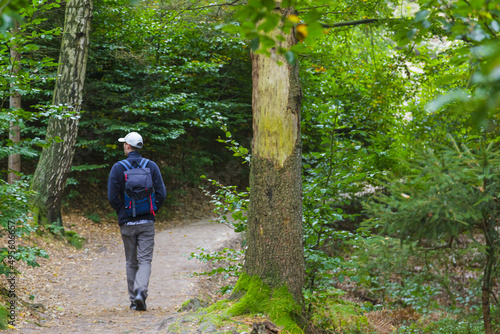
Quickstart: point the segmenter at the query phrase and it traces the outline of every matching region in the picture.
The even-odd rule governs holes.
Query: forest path
[[[182,303],[198,295],[200,278],[187,276],[196,271],[203,271],[204,264],[194,260],[188,260],[187,254],[195,252],[197,247],[212,251],[234,242],[237,236],[232,229],[222,224],[212,223],[207,219],[188,224],[156,231],[155,245],[147,306],[147,312],[131,311],[127,291],[123,245],[118,233],[108,245],[102,246],[91,252],[66,256],[73,261],[62,268],[56,279],[52,279],[53,274],[48,273],[45,291],[51,291],[50,299],[41,299],[47,307],[47,313],[51,313],[47,320],[38,325],[34,322],[24,323],[20,329],[22,333],[167,333],[168,319],[174,316]]]

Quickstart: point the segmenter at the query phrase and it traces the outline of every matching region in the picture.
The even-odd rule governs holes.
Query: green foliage
[[[221,129],[225,133],[226,139],[224,140],[219,137],[217,140],[218,142],[226,144],[225,148],[233,152],[233,156],[242,158],[244,163],[250,163],[251,156],[248,149],[240,145],[237,141],[233,139],[233,135],[229,131],[227,126],[224,122],[223,117],[218,113],[216,113],[217,121]]]
[[[70,244],[76,248],[77,249],[81,249],[85,240],[86,239],[82,237],[77,234],[76,232],[72,231],[65,231],[65,236],[69,244]]]
[[[36,136],[24,138],[18,143],[14,143],[8,138],[9,124],[19,125],[23,134],[27,131],[30,123],[44,118],[48,113],[34,113],[33,109],[27,108],[12,109],[8,108],[10,96],[15,92],[21,94],[22,98],[28,101],[33,98],[40,98],[45,92],[44,85],[55,80],[55,72],[57,64],[52,57],[46,56],[44,42],[52,39],[61,33],[60,27],[46,28],[46,22],[48,18],[44,16],[55,10],[59,7],[59,1],[41,1],[21,10],[20,14],[24,19],[20,24],[17,32],[10,30],[0,35],[0,102],[1,106],[0,117],[0,160],[11,154],[20,154],[24,157],[32,158],[37,156],[37,148],[48,144]],[[14,48],[23,55],[15,64],[10,55],[10,48]],[[33,104],[46,104],[42,97]]]
[[[379,224],[385,232],[398,237],[404,242],[425,239],[429,241],[446,241],[465,232],[471,232],[475,228],[482,228],[497,212],[496,198],[498,191],[500,175],[497,170],[500,156],[494,144],[487,145],[482,141],[469,143],[474,146],[470,149],[464,144],[461,149],[452,139],[453,147],[446,147],[439,150],[420,150],[414,160],[410,162],[411,174],[407,175],[403,182],[396,177],[389,178],[389,183],[385,185],[389,191],[387,195],[381,194],[372,202],[366,206],[368,213],[372,216],[371,225],[375,227]]]
[[[298,12],[285,18],[274,13],[275,1],[253,0],[242,6],[202,6],[186,12],[187,1],[130,4],[125,0],[96,2],[85,95],[78,140],[69,199],[80,195],[82,184],[104,184],[108,166],[123,156],[116,139],[133,130],[141,132],[147,142],[143,154],[160,163],[169,192],[200,182],[199,174],[206,174],[213,190],[206,191],[223,223],[233,226],[238,233],[245,230],[249,193],[220,180],[217,170],[235,156],[248,162],[251,127],[251,73],[249,51],[268,53],[283,37],[270,38],[268,33],[280,25],[286,34],[294,27],[300,42],[290,50],[277,49],[290,64],[300,59],[303,94],[302,119],[304,166],[304,240],[307,276],[306,299],[319,324],[328,330],[362,330],[364,325],[356,307],[339,301],[334,285],[361,287],[376,301],[392,307],[410,307],[425,314],[435,307],[434,298],[444,295],[457,310],[478,308],[477,263],[484,263],[487,246],[471,238],[489,215],[496,217],[497,169],[496,144],[482,147],[476,136],[480,133],[488,143],[497,137],[499,89],[498,62],[498,6],[495,2],[422,0],[408,4],[415,15],[403,14],[404,2],[397,10],[390,2],[369,1],[282,1],[283,6],[294,6]],[[49,15],[37,10],[18,36],[6,35],[1,51],[0,96],[5,106],[12,86],[23,94],[25,110],[1,110],[0,160],[12,153],[21,153],[25,159],[34,159],[41,148],[51,144],[41,139],[44,134],[46,118],[60,112],[49,104],[58,50],[55,46],[60,27],[45,20]],[[31,233],[22,201],[14,195],[28,191],[1,184],[0,207],[2,221],[17,220],[20,233]],[[201,261],[233,263],[201,274],[230,276],[239,274],[241,253],[227,249],[221,252],[190,254]],[[8,45],[23,46],[22,70],[16,78],[11,77]],[[386,193],[363,208],[374,190],[375,179],[389,173]],[[17,145],[6,139],[10,121],[20,123],[25,139]],[[472,277],[459,292],[454,266],[468,268]],[[337,23],[369,18],[378,20],[378,24],[339,28]],[[448,133],[465,146],[439,148]],[[17,254],[34,265],[36,250],[25,249]],[[443,321],[439,326],[452,332],[466,328]],[[80,245],[83,239],[69,230],[64,236]],[[431,325],[418,326],[422,333],[441,330]],[[339,302],[322,311],[318,307],[332,299]],[[371,217],[369,228],[359,229],[360,221]],[[242,305],[249,310],[258,305],[249,301]],[[458,236],[468,238],[466,243],[457,243]],[[413,150],[413,144],[422,146],[426,150]],[[342,324],[334,319],[354,320]],[[402,20],[389,20],[401,14]]]
[[[463,86],[445,90],[446,94],[435,100],[430,108],[435,110],[452,102],[458,102],[458,106],[461,111],[468,113],[472,112],[472,124],[475,128],[491,130],[495,125],[498,115],[498,107],[500,103],[499,87],[500,83],[499,78],[495,74],[498,69],[498,56],[500,52],[500,42],[498,35],[500,28],[498,12],[500,8],[499,4],[495,2],[471,1],[457,1],[444,3],[434,0],[422,0],[418,1],[420,9],[415,15],[410,24],[401,26],[396,37],[400,45],[405,45],[410,43],[419,44],[426,38],[431,38],[437,34],[442,38],[450,41],[459,40],[463,42],[451,42],[462,47],[456,52],[449,54],[448,63],[458,66],[468,63],[470,67],[472,76],[468,76],[469,81]],[[457,73],[449,76],[454,79],[461,74]]]
[[[362,315],[363,309],[358,305],[340,298],[346,293],[341,290],[331,288],[322,293],[314,293],[310,296],[306,294],[312,306],[312,311],[310,316],[310,320],[315,327],[320,329],[327,333],[335,333],[339,332],[346,333],[371,333],[372,330],[365,316]]]
[[[222,275],[222,278],[225,280],[231,277],[238,277],[241,273],[243,261],[244,253],[243,251],[236,251],[225,247],[222,251],[214,252],[208,252],[200,247],[196,249],[202,251],[198,253],[191,253],[188,258],[188,260],[195,258],[199,261],[205,263],[210,263],[214,269],[200,273],[194,272],[191,276],[208,275],[206,276]],[[221,287],[220,292],[223,294],[231,293],[234,287],[231,285],[228,285]]]
[[[124,1],[96,2],[87,74],[85,98],[87,112],[82,115],[75,159],[75,165],[113,163],[122,157],[122,149],[115,140],[130,131],[137,131],[146,139],[142,154],[160,163],[164,179],[170,196],[187,185],[197,185],[200,181],[198,176],[230,159],[214,141],[220,134],[214,115],[218,115],[238,131],[238,139],[248,137],[250,132],[251,74],[250,59],[242,41],[212,28],[211,24],[218,17],[216,11],[181,12],[184,3],[169,1],[158,3],[143,3],[133,6]],[[98,173],[102,181],[108,173]]]
[[[211,198],[210,202],[215,206],[214,211],[218,218],[216,220],[217,222],[225,224],[232,227],[237,232],[243,232],[246,230],[248,206],[249,202],[249,188],[245,191],[241,192],[238,191],[236,186],[225,186],[215,180],[207,179],[216,190],[212,193],[210,190],[202,189],[205,195]],[[230,214],[230,219],[228,216]]]
[[[4,305],[0,305],[0,330],[4,330],[7,329],[8,319],[8,310],[6,306]]]
[[[57,237],[61,237],[67,240],[67,242],[73,246],[78,249],[81,249],[83,246],[84,241],[85,243],[85,238],[80,236],[74,231],[69,230],[65,230],[63,226],[60,226],[56,224],[51,224],[45,226],[46,229],[55,236]]]
[[[214,212],[217,216],[216,222],[224,224],[233,228],[235,232],[244,233],[246,229],[247,220],[248,202],[249,190],[242,192],[238,192],[236,186],[224,186],[216,180],[208,179],[212,186],[216,186],[214,193],[207,189],[203,189],[204,194],[212,199],[210,202],[215,206]],[[201,273],[194,273],[194,275],[223,275],[224,280],[230,277],[238,277],[241,273],[244,255],[244,251],[236,251],[232,249],[226,248],[221,251],[207,253],[203,248],[197,248],[202,251],[199,254],[191,253],[188,259],[190,260],[194,258],[205,263],[210,262],[215,268],[210,271],[206,271]],[[226,285],[221,288],[222,294],[231,293],[233,289],[233,285]],[[206,178],[203,174],[202,178]]]
[[[455,241],[458,245],[468,239],[467,243],[473,245],[463,254],[467,258],[474,257],[475,253],[480,255],[478,263],[483,272],[482,281],[482,299],[490,299],[489,287],[498,275],[495,257],[499,249],[499,237],[495,227],[499,209],[497,201],[500,174],[498,169],[500,156],[497,145],[493,143],[487,144],[484,138],[473,138],[459,146],[452,138],[450,145],[435,149],[418,150],[414,160],[409,162],[410,173],[403,179],[392,176],[388,178],[385,184],[386,192],[378,195],[366,207],[368,214],[372,217],[367,225],[389,236],[398,238],[404,244],[409,244],[418,249],[433,251],[441,249],[452,248]],[[402,298],[408,305],[419,299],[422,293],[430,297],[439,291],[416,280],[412,286],[406,283],[403,290],[407,295]],[[436,272],[433,264],[427,264],[422,272],[432,274]],[[472,302],[478,308],[479,299],[477,295]],[[483,242],[477,242],[477,234],[482,234]],[[449,273],[440,273],[444,279]],[[492,321],[485,317],[485,324]],[[455,261],[452,256],[447,262]],[[398,291],[394,288],[387,291]],[[414,269],[418,266],[413,262]]]
[[[363,270],[367,263],[351,256],[355,241],[370,239],[370,235],[356,231],[362,219],[362,206],[374,189],[372,185],[375,178],[389,169],[402,174],[405,168],[398,163],[398,159],[405,158],[409,153],[405,148],[410,139],[401,131],[406,125],[405,114],[411,110],[402,101],[411,97],[408,80],[402,75],[406,59],[387,42],[385,32],[381,29],[362,28],[334,31],[326,30],[313,51],[301,64],[304,96],[302,120],[304,168],[303,178],[304,200],[304,241],[307,277],[306,296],[327,294],[328,289],[334,284],[348,284],[355,286],[370,279],[370,272]],[[308,298],[309,310],[314,302]],[[332,52],[340,56],[331,57]],[[362,258],[368,262],[374,259]]]
[[[464,318],[457,319],[455,316],[444,316],[437,320],[424,318],[415,323],[405,324],[398,328],[394,333],[403,334],[425,334],[429,333],[436,334],[480,334],[484,333],[484,327],[481,321],[481,318],[473,314],[472,315],[468,315]]]
[[[19,246],[20,238],[28,235],[37,229],[29,225],[30,218],[26,209],[27,205],[27,201],[30,194],[28,182],[22,180],[11,185],[0,179],[0,227],[1,225],[0,237],[7,238],[12,241],[7,246],[0,248],[0,275],[4,275],[17,274],[17,270],[15,267],[15,261],[24,261],[30,266],[35,267],[40,265],[36,261],[38,257],[48,258],[48,254],[37,247],[27,247]]]
[[[35,231],[35,229],[29,225],[30,218],[26,209],[28,199],[31,193],[29,189],[29,184],[24,179],[11,185],[0,179],[0,222],[2,229],[0,232],[0,236],[2,237],[8,234],[9,228],[9,221],[16,225],[16,236],[23,236]]]
[[[395,306],[410,307],[420,314],[426,314],[432,310],[437,309],[439,305],[436,301],[436,297],[439,295],[440,291],[438,287],[430,284],[432,282],[421,282],[415,275],[405,280],[403,284],[396,282],[387,282],[384,287],[386,294],[386,298],[395,302],[389,302],[389,306]]]
[[[286,17],[282,17],[275,11],[276,5],[274,0],[252,0],[237,10],[234,16],[237,22],[230,22],[217,26],[228,32],[239,35],[249,41],[252,52],[271,55],[271,49],[275,52],[284,56],[289,64],[293,64],[298,59],[298,55],[310,52],[310,50],[318,45],[324,31],[324,26],[333,26],[341,20],[352,22],[353,20],[375,16],[382,19],[389,19],[392,15],[393,10],[388,3],[368,0],[363,2],[323,0],[319,1],[301,0],[289,0],[280,2],[281,8],[288,8],[293,7],[295,11]],[[285,38],[280,34],[272,33],[277,28],[283,35],[294,31],[300,43],[294,45],[289,49],[282,47],[281,43]]]
[[[99,214],[95,213],[87,213],[85,216],[93,222],[96,223],[101,223],[101,218]]]
[[[476,268],[478,261],[482,261],[482,256],[478,254],[478,244],[461,244],[451,249],[447,243],[430,249],[426,244],[420,245],[416,242],[402,245],[399,239],[367,232],[363,229],[359,229],[358,237],[350,239],[347,243],[350,247],[350,259],[358,265],[356,269],[359,279],[358,287],[364,291],[364,295],[375,303],[373,310],[384,306],[394,308],[411,308],[421,314],[427,314],[446,305],[439,305],[438,300],[443,299],[449,300],[445,304],[455,311],[475,309],[479,306],[477,272]],[[468,281],[463,280],[464,273],[462,270],[468,270],[470,277]]]
[[[44,250],[37,247],[21,246],[17,248],[15,256],[14,256],[16,261],[22,261],[26,262],[28,266],[35,267],[40,267],[39,263],[37,262],[37,258],[41,257],[49,259],[48,253]],[[5,255],[3,250],[2,255]]]
[[[419,155],[411,149],[417,142],[431,151],[451,133],[460,142],[468,140],[477,134],[477,117],[470,113],[478,105],[474,99],[464,104],[457,92],[455,98],[437,97],[443,92],[470,89],[477,63],[467,56],[472,49],[460,42],[437,44],[422,40],[403,49],[390,40],[388,30],[409,25],[407,20],[394,25],[387,25],[388,29],[363,26],[357,28],[326,30],[316,44],[313,51],[301,61],[301,77],[304,94],[303,104],[304,180],[304,221],[306,265],[308,276],[306,295],[311,307],[311,294],[324,295],[331,284],[351,282],[351,286],[358,286],[379,303],[395,307],[410,306],[422,313],[428,313],[436,307],[435,297],[444,295],[460,308],[469,309],[478,307],[477,281],[473,279],[466,285],[466,292],[456,286],[461,274],[449,269],[455,266],[463,266],[474,273],[474,263],[484,260],[484,245],[475,242],[457,245],[452,249],[448,248],[449,238],[444,237],[447,227],[428,224],[424,227],[441,229],[443,240],[418,244],[414,239],[408,240],[408,245],[401,245],[399,240],[383,234],[379,237],[380,227],[369,232],[365,229],[357,230],[361,218],[373,216],[373,212],[361,211],[374,188],[375,180],[391,170],[392,180],[406,179],[406,175],[418,174],[408,162]],[[401,236],[408,232],[401,228],[418,209],[414,211],[402,213],[393,221],[393,232]],[[440,188],[440,181],[434,180],[443,197],[452,189]],[[495,138],[494,123],[488,128],[487,138]],[[499,114],[491,111],[489,116],[493,123]],[[458,198],[465,195],[459,190],[450,196]],[[487,93],[483,90],[484,99],[496,92]],[[344,281],[346,276],[355,280]],[[453,186],[459,188],[460,180]],[[485,78],[494,78],[485,73]]]

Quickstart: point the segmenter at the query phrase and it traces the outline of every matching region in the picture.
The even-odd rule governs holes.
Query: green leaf
[[[406,35],[406,37],[410,40],[412,40],[416,34],[417,33],[417,29],[416,28],[412,28],[414,29],[409,30]]]
[[[266,16],[266,19],[262,23],[258,25],[257,30],[266,32],[270,32],[278,26],[280,20],[279,16],[273,13],[274,14]]]
[[[273,0],[261,0],[261,5],[269,11],[273,10],[275,7],[275,1]]]
[[[254,38],[251,42],[250,46],[251,46],[252,51],[256,51],[259,47],[260,43],[260,41],[259,37]]]
[[[306,12],[303,18],[304,22],[308,24],[309,25],[313,23],[317,23],[321,16],[321,13],[319,12],[314,8]]]
[[[427,111],[433,113],[431,112],[435,112],[443,107],[448,104],[453,102],[460,101],[465,101],[468,97],[468,95],[466,91],[462,89],[459,89],[454,91],[447,94],[442,95],[438,97],[429,103],[426,107]]]
[[[493,20],[490,24],[491,28],[496,32],[499,32],[500,30],[500,24],[495,20]]]
[[[296,61],[296,57],[294,52],[292,51],[287,51],[284,56],[288,63],[289,64],[292,66],[294,66]]]
[[[427,18],[430,13],[430,11],[425,9],[426,10],[422,10],[416,13],[415,16],[414,21],[416,22],[420,22]]]

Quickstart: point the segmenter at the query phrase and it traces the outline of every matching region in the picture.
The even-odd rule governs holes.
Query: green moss
[[[207,313],[211,313],[215,312],[222,311],[228,308],[228,304],[227,301],[219,301],[204,309],[202,310]]]
[[[230,316],[227,312],[223,312],[221,313],[210,313],[206,315],[202,316],[201,321],[199,322],[209,321],[213,324],[218,328],[227,323],[231,323],[233,322],[230,317]]]
[[[181,333],[182,331],[182,327],[177,323],[173,323],[175,324],[171,324],[168,328],[168,332],[171,333]]]
[[[236,285],[235,290],[236,301],[219,301],[206,308],[199,309],[195,314],[198,323],[201,324],[208,321],[221,330],[230,332],[235,328],[247,329],[246,324],[231,318],[242,315],[265,315],[278,326],[282,327],[284,333],[304,333],[296,321],[296,316],[300,314],[302,310],[300,306],[296,302],[285,286],[278,289],[272,290],[257,277],[251,277],[242,273]]]
[[[180,308],[179,308],[178,312],[180,312],[184,309],[185,309],[187,305],[192,301],[190,300],[185,301],[184,303],[182,303]]]
[[[282,326],[285,332],[290,333],[303,333],[303,331],[298,325],[296,321],[296,317],[301,311],[301,307],[295,301],[293,297],[287,290],[286,286],[271,291],[267,285],[263,284],[259,277],[251,277],[242,273],[235,287],[235,293],[242,296],[226,311],[229,315],[234,316],[245,314],[254,314],[265,313],[277,326]]]

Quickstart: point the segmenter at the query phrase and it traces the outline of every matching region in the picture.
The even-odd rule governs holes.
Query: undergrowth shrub
[[[18,273],[15,264],[16,261],[22,261],[33,267],[38,267],[37,257],[49,258],[47,252],[37,247],[21,246],[19,242],[22,237],[27,236],[36,230],[36,227],[32,227],[29,223],[31,219],[28,215],[28,198],[30,194],[28,182],[24,180],[19,181],[11,185],[0,179],[0,237],[6,240],[5,247],[0,248],[0,275],[5,275],[7,276]]]
[[[52,225],[47,225],[45,226],[46,230],[53,234],[54,236],[65,239],[67,242],[77,249],[81,249],[85,240],[85,238],[78,235],[77,232],[69,230],[66,231],[63,226],[59,226],[55,224],[50,224]]]
[[[244,251],[239,251],[225,247],[222,251],[212,252],[208,252],[201,247],[197,249],[199,253],[192,252],[188,258],[190,260],[194,258],[203,263],[209,263],[213,269],[202,272],[200,273],[196,272],[190,275],[193,276],[201,276],[199,275],[209,276],[222,275],[222,279],[226,280],[232,277],[240,277],[244,255]],[[221,287],[219,292],[223,294],[229,294],[234,290],[234,285],[228,284]]]
[[[447,281],[457,284],[449,279],[455,274],[462,275],[455,268],[463,268],[465,272],[476,273],[479,267],[482,275],[473,274],[469,280],[480,282],[481,288],[473,301],[482,309],[485,331],[490,332],[491,325],[494,320],[490,315],[492,292],[498,277],[497,257],[500,250],[500,237],[496,227],[500,207],[497,198],[500,188],[500,152],[495,141],[489,142],[483,137],[472,137],[463,143],[458,143],[450,136],[450,143],[432,149],[428,148],[416,149],[414,159],[407,162],[410,172],[403,178],[390,174],[382,183],[387,190],[387,193],[380,193],[366,205],[366,211],[372,218],[366,222],[366,226],[388,238],[397,238],[412,254],[404,268],[407,279],[424,278],[409,287],[418,293],[424,292],[433,294],[437,291],[435,288],[425,291],[423,283],[431,284],[431,277],[441,290],[453,299],[453,295],[449,289],[451,284],[441,284]],[[445,255],[436,263],[430,255]],[[416,296],[411,296],[410,304],[415,301]]]
[[[373,330],[366,317],[363,316],[364,310],[363,305],[348,301],[343,296],[347,293],[339,289],[329,288],[306,296],[310,307],[310,313],[309,321],[313,324],[315,328],[321,329],[325,333],[371,333]]]
[[[456,316],[446,316],[437,320],[431,319],[423,318],[416,322],[402,325],[394,332],[398,334],[484,334],[484,326],[481,317],[477,315],[469,315],[469,316],[457,318]]]
[[[214,205],[214,212],[217,217],[215,222],[224,224],[234,229],[234,231],[243,235],[246,229],[249,190],[239,192],[236,186],[225,186],[213,179],[206,179],[215,190],[210,190],[206,188],[202,188],[203,193],[207,196],[211,198],[210,203]],[[197,248],[199,253],[192,252],[188,258],[190,260],[194,258],[204,263],[209,263],[213,269],[199,273],[195,272],[192,276],[206,275],[207,276],[222,276],[223,281],[233,277],[240,277],[244,256],[244,250],[236,250],[225,247],[222,251],[208,252],[202,248]],[[221,287],[219,292],[223,294],[228,294],[233,291],[234,285],[230,283]],[[200,176],[205,180],[206,176]],[[242,241],[244,246],[244,238]]]

